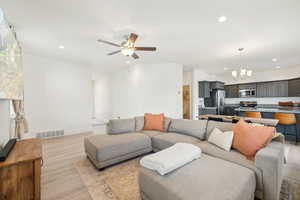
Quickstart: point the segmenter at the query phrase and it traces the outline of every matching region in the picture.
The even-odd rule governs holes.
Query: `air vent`
[[[64,136],[64,130],[55,130],[51,131],[41,132],[37,133],[36,137],[39,138],[51,138]]]

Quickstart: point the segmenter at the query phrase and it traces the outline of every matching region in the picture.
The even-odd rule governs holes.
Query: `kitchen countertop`
[[[266,108],[260,107],[255,108],[243,107],[238,107],[240,108],[236,108],[235,111],[246,112],[266,112],[283,113],[289,113],[300,114],[300,107],[282,107],[272,108],[264,107]]]
[[[261,118],[253,118],[237,116],[233,116],[219,115],[215,115],[207,114],[205,115],[201,115],[197,118],[202,119],[208,119],[210,117],[217,118],[221,118],[226,122],[231,122],[233,118],[234,119],[240,120],[240,119],[252,121],[250,122],[254,123],[258,123],[270,126],[276,126],[278,124],[279,120],[275,119]]]

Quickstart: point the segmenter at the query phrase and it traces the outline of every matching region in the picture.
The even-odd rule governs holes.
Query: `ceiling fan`
[[[120,45],[115,43],[100,39],[97,41],[100,42],[114,46],[119,48],[121,49],[110,53],[107,54],[109,55],[113,55],[121,52],[126,56],[131,56],[135,59],[138,59],[139,57],[136,53],[136,51],[156,51],[156,47],[135,47],[134,44],[138,37],[138,35],[134,33],[132,33],[128,36],[126,36],[126,41],[122,42]]]

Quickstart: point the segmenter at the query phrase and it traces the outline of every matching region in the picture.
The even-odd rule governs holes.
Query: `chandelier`
[[[238,78],[239,75],[239,78],[251,77],[253,73],[253,71],[251,70],[246,69],[246,67],[241,66],[239,72],[238,70],[234,70],[230,73],[232,73],[232,77],[237,78]],[[243,52],[244,48],[239,48],[238,50],[240,54],[240,58],[242,58],[242,50]]]

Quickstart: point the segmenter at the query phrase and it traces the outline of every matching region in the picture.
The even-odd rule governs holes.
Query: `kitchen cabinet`
[[[275,81],[273,82],[269,82],[257,83],[257,97],[287,97],[288,95],[288,81]]]
[[[217,113],[217,108],[209,107],[204,108],[206,107],[202,108],[199,108],[199,115],[204,115],[209,114],[216,115]]]
[[[288,81],[288,96],[291,97],[299,97],[300,95],[300,78],[296,78],[298,79],[292,79]]]
[[[267,97],[267,90],[268,86],[267,83],[257,83],[257,89],[256,94],[257,92],[257,97]]]
[[[211,87],[210,85],[211,89],[224,89],[224,83],[219,81],[213,81],[215,82],[211,82]]]
[[[238,98],[239,96],[239,90],[238,85],[226,85],[224,86],[225,92],[225,97],[228,98]]]
[[[210,82],[208,81],[200,81],[199,83],[198,81],[199,96],[199,98],[206,98],[210,97]]]

